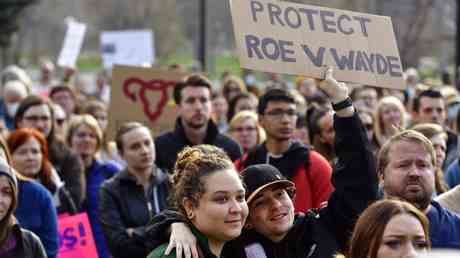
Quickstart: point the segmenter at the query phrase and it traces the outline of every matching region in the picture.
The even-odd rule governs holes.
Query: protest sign
[[[126,31],[105,31],[100,34],[101,49],[101,53],[103,61],[103,66],[106,68],[111,68],[114,64],[125,65],[139,66],[147,64],[150,65],[155,62],[153,37],[155,36],[151,30],[130,30]]]
[[[151,68],[124,66],[115,65],[113,69],[112,78],[111,97],[109,115],[108,135],[109,139],[113,139],[115,131],[125,122],[132,121],[140,122],[149,127],[155,135],[174,128],[176,116],[176,110],[173,99],[173,89],[176,82],[183,78],[185,74],[173,71],[164,70],[157,68]]]
[[[59,247],[58,258],[98,258],[97,252],[90,224],[86,213],[82,213],[76,215],[70,216],[60,217],[58,222],[59,236]]]
[[[401,89],[405,88],[402,71],[402,67],[390,17],[380,16],[335,9],[271,0],[230,0],[230,5],[236,42],[242,67],[268,72],[304,75],[316,78],[324,78],[324,66],[334,66],[334,77],[339,80],[390,88]]]
[[[69,20],[67,24],[67,30],[63,45],[57,62],[59,66],[64,67],[75,67],[76,62],[82,46],[86,30],[86,25],[75,21]]]

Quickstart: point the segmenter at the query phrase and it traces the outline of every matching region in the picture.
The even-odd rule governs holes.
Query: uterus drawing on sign
[[[142,109],[144,113],[153,124],[160,116],[163,112],[165,107],[168,103],[169,98],[168,91],[168,87],[174,87],[176,81],[171,81],[160,79],[155,79],[147,81],[139,78],[134,77],[130,77],[125,80],[123,84],[123,94],[129,99],[134,102],[140,101],[142,105]],[[160,97],[155,105],[149,97],[149,93],[156,93],[160,94]]]

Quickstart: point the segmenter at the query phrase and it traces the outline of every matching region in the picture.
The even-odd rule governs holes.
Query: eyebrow
[[[231,193],[231,191],[227,191],[222,190],[218,191],[217,191],[211,194],[224,194]],[[242,190],[235,191],[238,193],[243,193],[244,195],[245,191],[241,189]]]

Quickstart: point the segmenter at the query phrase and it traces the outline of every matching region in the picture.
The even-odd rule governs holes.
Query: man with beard
[[[276,88],[267,91],[259,100],[258,111],[260,125],[265,129],[267,138],[265,142],[259,145],[253,150],[249,152],[236,162],[237,169],[241,170],[251,165],[267,163],[272,165],[278,169],[287,179],[293,181],[297,189],[296,196],[294,203],[295,211],[305,212],[311,208],[320,208],[323,202],[327,201],[333,189],[330,178],[332,169],[327,160],[317,152],[302,143],[293,139],[297,117],[295,99],[287,90]]]
[[[385,198],[397,197],[410,202],[426,214],[430,222],[430,239],[433,248],[460,248],[460,216],[444,208],[437,202],[432,200],[433,192],[435,188],[435,173],[436,155],[434,149],[430,140],[418,132],[411,130],[407,130],[397,134],[388,140],[381,148],[378,158],[378,170],[383,180],[383,187]]]
[[[220,134],[217,127],[211,119],[212,108],[211,101],[211,82],[203,76],[199,75],[191,75],[175,85],[174,90],[174,99],[177,106],[178,117],[176,121],[175,130],[167,132],[159,136],[155,139],[155,145],[157,156],[156,163],[158,167],[166,169],[171,174],[178,154],[184,147],[200,144],[208,144],[217,146],[225,150],[233,162],[241,157],[241,150],[238,144],[227,136]]]

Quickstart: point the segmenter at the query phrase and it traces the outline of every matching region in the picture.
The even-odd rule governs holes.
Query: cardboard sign
[[[402,67],[390,17],[380,16],[314,6],[271,0],[230,0],[233,24],[236,42],[242,67],[269,72],[311,76],[320,79],[324,78],[324,66],[334,66],[334,78],[342,81],[353,82],[383,87],[401,89],[405,88],[402,71]]]
[[[82,46],[86,30],[86,24],[80,23],[73,21],[69,21],[67,25],[67,30],[63,45],[58,60],[58,65],[62,67],[75,67],[76,62]]]
[[[93,235],[89,221],[86,213],[83,213],[72,216],[59,217],[58,223],[59,235],[59,245],[58,258],[98,258],[97,250],[94,242]]]
[[[111,68],[114,64],[125,65],[139,66],[147,64],[151,65],[155,62],[153,38],[154,36],[152,30],[130,30],[126,31],[105,31],[100,34],[101,48],[101,53],[103,61],[103,66],[106,68]]]
[[[149,127],[155,136],[162,132],[174,129],[176,114],[176,110],[173,98],[173,88],[176,82],[182,79],[186,74],[154,68],[150,68],[123,66],[115,65],[113,69],[110,107],[109,112],[108,139],[113,139],[116,131],[124,122],[133,121],[140,122]]]

